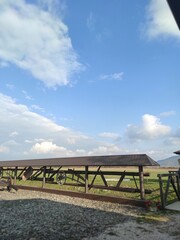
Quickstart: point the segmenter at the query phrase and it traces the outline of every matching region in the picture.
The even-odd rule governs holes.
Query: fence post
[[[162,178],[160,174],[158,174],[159,180],[160,191],[161,203],[162,209],[165,209],[165,203],[164,198],[163,185]]]
[[[144,179],[143,170],[143,166],[139,166],[139,171],[140,185],[140,193],[142,201],[144,198],[145,200],[145,196],[144,183]]]
[[[88,193],[88,166],[85,166],[85,193]]]
[[[178,195],[180,196],[180,177],[178,173],[176,177],[177,179],[177,187]],[[180,201],[180,197],[178,198]]]
[[[17,176],[18,167],[15,167],[14,175],[14,179],[13,184],[15,185],[16,184]]]
[[[45,187],[46,177],[46,167],[44,167],[43,172],[42,186],[43,189]]]

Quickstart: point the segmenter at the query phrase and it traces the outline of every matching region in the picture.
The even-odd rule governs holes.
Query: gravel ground
[[[165,221],[164,220],[160,222],[156,221],[150,222],[142,221],[142,216],[146,214],[144,210],[140,208],[122,205],[88,200],[44,193],[20,190],[17,192],[0,191],[0,240],[22,240],[42,240],[62,240],[78,240],[82,239],[91,240],[102,240],[107,239],[116,240],[120,239],[124,240],[129,239],[149,239],[153,236],[155,240],[159,239],[161,240],[180,239],[180,214],[175,213],[168,214]]]

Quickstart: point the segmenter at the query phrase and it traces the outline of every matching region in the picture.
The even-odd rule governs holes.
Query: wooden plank
[[[35,187],[23,186],[18,186],[19,189],[31,190],[36,191],[45,192],[49,193],[54,194],[64,195],[74,197],[83,198],[92,200],[109,202],[123,204],[137,206],[141,207],[145,207],[145,201],[143,200],[137,200],[125,198],[118,197],[112,196],[99,195],[95,194],[79,192],[70,191],[62,190],[51,189],[43,188],[45,189]]]
[[[124,175],[124,172],[116,171],[100,171],[96,170],[98,171],[88,171],[88,174],[91,175],[110,175],[110,176],[112,175],[117,176],[115,175],[119,176]],[[63,170],[67,173],[72,173],[73,170],[75,172],[73,173],[80,174],[85,174],[85,171],[81,170],[75,170],[70,169],[66,170]],[[128,176],[139,176],[139,172],[125,172],[125,175]],[[144,174],[142,175],[147,177],[151,175],[148,173],[142,173]]]

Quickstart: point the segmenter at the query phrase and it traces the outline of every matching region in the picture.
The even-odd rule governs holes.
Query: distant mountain
[[[180,159],[180,156],[176,155],[178,156],[174,156],[161,160],[160,160],[157,162],[161,165],[159,166],[166,167],[180,167],[180,163],[179,163],[178,159]]]

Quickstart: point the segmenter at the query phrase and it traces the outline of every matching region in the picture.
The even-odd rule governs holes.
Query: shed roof
[[[180,155],[180,150],[179,150],[173,153]]]
[[[168,3],[174,17],[180,31],[180,1],[178,0],[167,0]]]
[[[24,167],[31,166],[35,167],[50,166],[159,166],[159,164],[155,161],[145,154],[132,154],[130,155],[119,155],[97,156],[91,156],[59,158],[37,159],[22,160],[0,161],[0,167]]]

